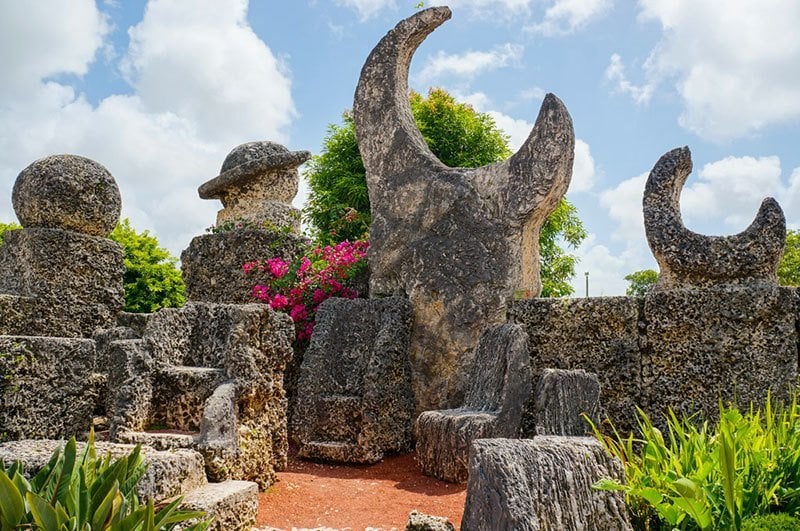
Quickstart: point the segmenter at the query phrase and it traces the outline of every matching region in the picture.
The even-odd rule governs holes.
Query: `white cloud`
[[[143,21],[130,30],[131,44],[123,59],[126,73],[134,90],[133,94],[107,96],[94,107],[65,82],[45,81],[46,77],[62,72],[86,73],[108,30],[93,1],[55,3],[45,12],[12,23],[21,27],[15,49],[25,50],[26,61],[6,65],[5,78],[24,80],[13,97],[6,97],[0,112],[0,195],[0,219],[13,219],[8,196],[17,173],[32,161],[47,154],[69,152],[88,156],[107,166],[117,180],[123,195],[123,215],[130,216],[136,229],[151,229],[174,254],[187,246],[191,238],[213,223],[219,203],[199,200],[196,188],[214,176],[229,150],[241,142],[266,139],[286,142],[286,129],[294,115],[288,75],[266,45],[254,35],[247,22],[245,0],[154,0],[148,3]],[[41,61],[50,65],[24,77],[16,74]],[[26,46],[50,38],[47,49]],[[78,8],[86,8],[81,17],[73,19],[71,15]],[[71,25],[53,34],[50,28],[63,26],[66,20]],[[9,20],[3,17],[0,28]]]
[[[635,85],[628,80],[625,71],[624,65],[620,56],[616,53],[611,56],[609,65],[605,72],[605,78],[612,83],[614,83],[617,91],[630,96],[636,104],[645,104],[649,102],[655,87],[654,83],[648,83],[641,85]]]
[[[362,21],[369,19],[386,9],[396,9],[396,2],[393,0],[335,0],[335,3],[340,6],[346,7],[356,11]]]
[[[504,67],[519,62],[525,49],[522,45],[507,43],[496,47],[490,51],[471,51],[460,54],[450,54],[440,51],[428,60],[416,77],[420,83],[425,83],[433,79],[448,75],[469,78],[473,77],[482,72]]]
[[[750,0],[731,0],[722,4],[715,0],[639,0],[642,21],[657,21],[662,27],[662,39],[652,51],[645,67],[651,79],[671,79],[684,102],[684,110],[679,120],[682,126],[704,138],[716,141],[723,141],[748,135],[773,124],[792,122],[800,118],[800,54],[800,3],[795,0],[772,0],[765,2],[754,2]]]
[[[91,0],[54,0],[49,2],[4,2],[0,19],[0,49],[5,50],[0,56],[0,70],[3,74],[3,81],[0,85],[0,93],[5,97],[23,95],[31,83],[38,83],[41,79],[57,74],[67,74],[84,75],[109,30],[109,23]]]
[[[434,0],[427,3],[430,5],[446,5],[457,11],[462,8],[469,10],[472,16],[490,16],[505,19],[522,15],[527,15],[530,11],[533,0]]]
[[[543,19],[527,28],[532,31],[547,36],[565,35],[573,33],[605,15],[613,5],[613,0],[553,0],[545,11]]]

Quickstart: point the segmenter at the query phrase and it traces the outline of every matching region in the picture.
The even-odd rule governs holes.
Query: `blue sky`
[[[572,114],[577,138],[576,165],[568,198],[575,203],[591,237],[577,252],[581,259],[575,284],[582,296],[585,270],[590,272],[590,295],[623,294],[625,273],[655,265],[642,229],[641,196],[646,175],[661,155],[674,147],[690,145],[696,167],[682,194],[682,212],[688,228],[708,234],[732,234],[747,227],[764,196],[775,196],[783,206],[790,227],[800,227],[800,2],[793,0],[638,0],[452,0],[453,18],[428,37],[415,56],[410,75],[411,88],[424,92],[437,85],[493,116],[515,147],[527,136],[545,92],[558,94]],[[35,159],[52,153],[71,152],[97,159],[115,175],[123,194],[123,212],[138,229],[149,229],[176,255],[214,221],[218,203],[198,199],[196,187],[215,176],[225,156],[235,145],[252,140],[278,140],[292,149],[320,150],[327,126],[350,107],[360,68],[373,46],[395,23],[416,11],[414,0],[298,0],[292,1],[196,0],[106,1],[74,0],[0,1],[0,220],[14,219],[10,196],[16,174]]]

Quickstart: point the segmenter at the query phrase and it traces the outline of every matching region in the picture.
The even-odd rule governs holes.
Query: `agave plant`
[[[136,531],[171,530],[180,522],[186,530],[201,531],[209,526],[210,520],[202,520],[204,513],[178,510],[183,498],[178,498],[157,509],[152,499],[141,505],[135,490],[137,484],[147,469],[138,444],[127,456],[112,460],[110,454],[97,458],[93,432],[84,449],[78,454],[75,438],[70,439],[63,449],[57,449],[46,466],[29,480],[23,476],[21,463],[17,462],[0,471],[0,531],[20,529],[40,529],[46,531]],[[187,525],[189,520],[196,520],[193,524]]]

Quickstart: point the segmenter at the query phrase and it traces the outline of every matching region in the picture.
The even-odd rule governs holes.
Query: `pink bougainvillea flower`
[[[278,279],[282,278],[288,272],[289,268],[289,264],[278,257],[277,257],[266,260],[266,269],[270,271],[271,275]]]
[[[259,266],[259,262],[257,261],[252,261],[242,265],[242,269],[245,274],[249,274],[251,272]]]
[[[289,304],[288,298],[281,294],[275,294],[269,302],[269,306],[274,310],[282,310],[286,308]]]
[[[269,296],[267,287],[262,285],[257,285],[252,288],[252,296],[257,299],[264,301],[268,300]]]
[[[299,304],[294,306],[293,306],[290,312],[290,316],[295,323],[303,320],[307,318],[308,316],[307,310],[305,306]]]
[[[311,269],[312,263],[308,257],[305,256],[301,258],[300,265],[297,271],[297,275],[301,278]]]
[[[328,296],[326,292],[323,290],[318,288],[314,290],[312,298],[314,305],[318,305],[325,300]]]

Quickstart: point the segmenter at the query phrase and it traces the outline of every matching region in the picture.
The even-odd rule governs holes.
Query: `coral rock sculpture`
[[[219,175],[200,186],[198,190],[201,199],[219,199],[223,204],[223,209],[218,212],[217,224],[242,220],[253,222],[269,222],[277,226],[292,226],[295,232],[299,232],[299,213],[289,205],[297,193],[299,176],[297,168],[311,157],[310,151],[301,151],[291,152],[282,145],[267,141],[245,143],[233,149],[223,162]]]
[[[644,222],[649,245],[660,267],[659,279],[654,291],[690,287],[706,287],[722,284],[765,283],[777,284],[776,270],[785,244],[786,224],[782,209],[772,197],[764,199],[755,219],[747,229],[733,236],[706,236],[691,231],[683,225],[680,210],[680,192],[692,168],[691,154],[688,147],[673,149],[661,157],[648,177],[643,199]]]
[[[375,47],[363,67],[354,102],[354,121],[360,151],[365,165],[372,215],[369,258],[371,270],[370,290],[373,295],[406,293],[413,305],[415,323],[409,348],[418,411],[448,407],[461,403],[466,379],[482,329],[505,320],[506,304],[516,290],[540,291],[538,238],[540,228],[567,189],[572,174],[574,135],[570,116],[561,101],[551,93],[545,97],[533,130],[519,151],[506,161],[472,169],[446,167],[432,154],[415,125],[408,100],[408,70],[412,55],[423,39],[452,15],[447,7],[437,7],[421,11],[397,24]]]

